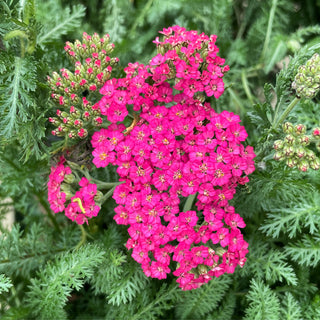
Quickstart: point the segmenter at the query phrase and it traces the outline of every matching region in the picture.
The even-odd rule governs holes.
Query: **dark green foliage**
[[[232,280],[230,276],[225,275],[225,276],[219,278],[215,278],[206,285],[204,285],[195,292],[191,291],[181,293],[182,302],[178,304],[175,310],[177,319],[203,318],[218,307],[220,302],[223,301],[226,292],[229,288]]]
[[[270,320],[275,320],[279,319],[280,313],[280,303],[279,299],[269,286],[260,281],[253,279],[250,286],[250,290],[247,296],[249,302],[249,306],[246,310],[246,315],[245,319]]]
[[[37,279],[32,279],[27,296],[27,305],[30,309],[32,314],[40,319],[64,319],[66,314],[63,308],[71,295],[73,289],[78,290],[83,286],[85,281],[91,278],[103,260],[103,252],[99,247],[91,245],[86,245],[72,252],[63,254],[52,263],[49,262],[43,270],[37,274]]]
[[[292,84],[299,66],[304,63],[316,52],[320,53],[320,2],[315,0],[270,0],[182,1],[162,0],[92,0],[70,1],[0,0],[0,221],[8,210],[14,210],[17,223],[10,231],[1,226],[0,245],[0,319],[66,319],[147,320],[156,319],[259,320],[266,319],[315,320],[320,318],[319,268],[320,264],[320,180],[319,171],[303,173],[273,160],[273,141],[285,138],[280,126],[285,120],[305,124],[308,130],[319,125],[319,95],[311,100],[301,99],[292,112],[282,119],[284,112],[295,96]],[[115,203],[111,196],[104,204],[98,216],[80,229],[61,214],[53,215],[46,199],[46,185],[50,168],[50,159],[58,159],[59,153],[51,153],[64,143],[51,135],[47,117],[56,113],[49,103],[50,90],[45,78],[55,70],[72,67],[63,52],[64,42],[80,39],[82,32],[108,34],[115,45],[114,55],[120,58],[119,68],[115,69],[114,75],[123,75],[122,69],[130,62],[148,63],[157,48],[152,42],[159,35],[158,31],[176,24],[208,34],[216,34],[221,56],[231,68],[225,77],[226,92],[219,100],[212,99],[212,105],[217,112],[227,110],[239,114],[248,133],[247,143],[253,146],[257,155],[255,171],[246,186],[240,186],[233,202],[235,209],[245,219],[244,239],[250,243],[246,264],[235,272],[213,280],[197,290],[182,292],[172,276],[160,281],[145,277],[139,264],[134,261],[125,246],[128,236],[126,226],[117,226],[113,219]],[[93,178],[105,181],[118,181],[115,167],[97,170]]]

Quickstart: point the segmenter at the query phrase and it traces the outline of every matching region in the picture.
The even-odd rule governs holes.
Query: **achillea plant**
[[[316,0],[228,1],[186,1],[156,0],[83,1],[74,5],[65,1],[0,1],[0,199],[10,199],[0,203],[0,220],[9,208],[14,207],[16,221],[11,230],[0,227],[0,319],[108,319],[135,320],[172,319],[237,320],[320,319],[319,295],[320,231],[319,126],[319,5]]]

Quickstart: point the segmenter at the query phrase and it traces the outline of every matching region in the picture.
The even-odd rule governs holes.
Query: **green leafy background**
[[[320,172],[302,173],[272,159],[274,141],[283,137],[277,125],[279,118],[295,95],[291,87],[298,67],[320,49],[320,2],[316,0],[211,0],[146,0],[94,0],[70,1],[0,0],[0,199],[11,198],[10,203],[0,202],[0,218],[3,219],[10,206],[14,206],[16,223],[10,231],[1,226],[0,245],[0,319],[224,319],[272,319],[308,320],[320,319]],[[46,185],[53,143],[47,117],[53,113],[49,103],[49,89],[45,78],[54,71],[70,66],[63,49],[65,41],[80,39],[82,32],[103,34],[108,32],[115,47],[114,55],[120,58],[119,76],[121,68],[134,61],[146,63],[155,52],[155,45],[151,42],[158,35],[158,31],[175,24],[209,34],[216,34],[221,56],[225,58],[231,69],[224,79],[228,88],[220,99],[211,103],[218,112],[226,109],[239,114],[249,134],[248,144],[254,146],[256,154],[256,170],[250,177],[250,184],[239,189],[233,202],[237,212],[243,216],[247,224],[244,235],[250,249],[245,267],[216,279],[194,291],[184,292],[178,289],[173,277],[160,281],[146,278],[124,246],[127,236],[126,229],[112,221],[114,203],[109,199],[98,218],[90,222],[85,234],[62,215],[52,216],[46,198]],[[319,98],[301,100],[287,119],[295,123],[303,123],[309,128],[320,125],[319,114]],[[104,172],[112,179],[114,172]]]

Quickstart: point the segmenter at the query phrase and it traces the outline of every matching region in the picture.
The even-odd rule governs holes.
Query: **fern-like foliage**
[[[61,36],[65,35],[76,30],[80,27],[83,18],[85,14],[86,8],[80,4],[72,6],[72,8],[66,7],[67,8],[62,8],[59,1],[50,1],[48,2],[39,2],[37,12],[37,17],[40,23],[41,22],[43,27],[38,35],[37,41],[38,45],[43,46],[47,43],[57,40],[61,38]],[[48,19],[49,16],[52,19]]]
[[[4,65],[5,67],[0,74],[0,110],[1,114],[0,123],[2,130],[1,135],[8,137],[12,137],[23,123],[31,120],[30,117],[33,108],[35,108],[35,100],[32,93],[35,92],[37,83],[35,61],[30,57],[24,59],[3,54],[0,55],[0,63]]]
[[[10,279],[11,278],[6,277],[4,274],[0,274],[0,294],[2,294],[4,292],[8,292],[9,290],[13,285]]]
[[[273,213],[266,214],[268,218],[260,229],[268,235],[277,238],[281,232],[288,234],[289,238],[292,238],[296,236],[298,232],[300,232],[302,228],[307,228],[311,235],[319,231],[320,225],[320,198],[319,193],[315,192],[312,194],[308,193],[307,196],[302,197],[298,197],[294,202],[291,202],[290,208],[274,208],[269,210]]]
[[[286,292],[282,298],[281,300],[282,304],[281,313],[281,319],[294,320],[298,320],[302,319],[302,310],[300,304],[294,297],[291,293],[287,292]]]
[[[110,306],[106,315],[105,319],[126,320],[138,320],[142,319],[146,320],[165,319],[163,316],[167,311],[173,308],[176,302],[181,300],[181,297],[176,283],[172,283],[169,285],[163,282],[159,287],[159,283],[153,282],[151,286],[147,286],[134,300],[133,302],[119,306]]]
[[[306,266],[315,267],[319,264],[320,260],[320,237],[317,235],[312,236],[310,235],[303,235],[302,239],[293,244],[288,245],[285,249],[285,251],[292,259],[300,264]]]
[[[257,279],[261,280],[265,280],[269,284],[273,284],[278,281],[281,282],[286,281],[288,285],[296,286],[298,282],[297,276],[293,268],[286,260],[286,258],[281,249],[276,250],[274,249],[270,249],[268,243],[260,241],[256,239],[254,241],[250,241],[250,254],[245,268],[241,271],[246,274],[254,275]]]
[[[244,319],[249,320],[278,320],[280,315],[280,303],[278,298],[274,292],[270,288],[268,285],[266,285],[261,281],[253,279],[251,282],[250,289],[246,297],[250,305],[245,310],[246,315]]]
[[[206,320],[231,320],[233,319],[233,315],[236,308],[236,297],[235,293],[231,290],[224,298],[219,306],[213,313],[209,313],[209,314],[206,318]]]
[[[78,290],[83,287],[84,283],[94,275],[96,270],[100,265],[103,260],[104,253],[99,247],[92,245],[86,245],[72,252],[63,254],[53,262],[48,263],[44,269],[37,274],[37,278],[31,279],[31,283],[27,297],[27,305],[30,309],[33,315],[40,319],[65,319],[66,315],[64,307],[73,290]]]
[[[62,234],[58,237],[54,234],[54,229],[45,227],[43,225],[34,223],[28,232],[23,232],[18,224],[15,224],[10,233],[8,231],[0,236],[0,272],[9,276],[14,275],[21,275],[25,277],[29,276],[32,271],[41,267],[52,254],[58,254],[73,247],[79,239],[79,233],[74,231],[74,228],[70,229]]]
[[[227,276],[223,276],[225,277],[215,278],[206,285],[201,287],[195,291],[185,292],[181,293],[183,302],[177,305],[176,310],[176,314],[182,319],[203,318],[207,314],[211,312],[217,308],[218,304],[223,298],[225,294],[231,283],[231,278]]]
[[[104,15],[105,17],[103,25],[104,30],[107,30],[108,34],[109,34],[112,41],[118,42],[122,41],[122,40],[126,33],[127,29],[124,12],[125,8],[128,6],[127,1],[120,0],[122,1],[111,0],[106,3],[106,7],[104,11]]]
[[[172,309],[176,301],[180,301],[179,292],[177,289],[177,284],[173,282],[169,285],[165,284],[162,284],[158,291],[154,295],[144,296],[143,301],[141,298],[139,305],[140,306],[137,311],[134,315],[130,320],[137,320],[144,319],[148,320],[155,319],[159,319],[164,313],[167,309]]]
[[[313,184],[301,179],[302,175],[299,173],[291,170],[283,169],[283,163],[273,163],[271,164],[267,164],[267,167],[260,170],[258,169],[250,178],[250,180],[248,192],[236,194],[237,208],[238,211],[245,216],[252,216],[256,214],[256,212],[266,211],[270,211],[279,207],[283,208],[283,204],[296,203],[297,198],[306,193],[312,194],[314,192],[315,188]]]

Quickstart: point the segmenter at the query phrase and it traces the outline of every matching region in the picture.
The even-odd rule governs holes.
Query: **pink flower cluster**
[[[102,129],[94,134],[92,138],[94,162],[97,167],[104,167],[110,163],[118,166],[117,172],[124,183],[117,187],[113,196],[118,205],[115,210],[116,214],[114,218],[118,224],[130,225],[128,230],[130,237],[126,247],[133,250],[132,255],[135,260],[140,263],[146,275],[161,279],[166,278],[166,274],[171,272],[169,265],[172,260],[178,262],[177,267],[173,274],[177,276],[181,287],[186,290],[198,287],[212,278],[227,272],[233,272],[237,264],[244,265],[247,246],[239,229],[245,226],[242,219],[227,202],[233,198],[237,184],[245,184],[249,179],[245,176],[254,170],[254,153],[251,147],[244,148],[241,143],[247,136],[244,127],[239,125],[240,120],[238,115],[225,111],[220,114],[215,113],[208,104],[202,105],[196,102],[181,103],[189,98],[183,94],[179,94],[181,101],[170,108],[163,106],[156,106],[139,115],[141,120],[127,136],[114,125],[109,129]],[[181,198],[197,194],[196,205],[200,214],[192,210],[182,211],[179,207]],[[219,246],[223,249],[219,256]]]
[[[78,224],[88,223],[88,218],[96,217],[101,207],[95,204],[95,197],[97,193],[97,188],[96,184],[90,183],[89,180],[83,177],[79,182],[80,190],[76,191],[74,196],[68,195],[67,197],[67,193],[62,191],[63,187],[69,188],[67,179],[73,182],[74,179],[71,168],[64,165],[65,160],[62,156],[59,163],[51,168],[51,172],[49,176],[49,180],[47,185],[48,189],[48,200],[50,204],[50,208],[56,213],[64,211],[67,217]],[[71,201],[66,205],[67,200]]]
[[[109,165],[116,166],[122,184],[116,187],[113,196],[117,204],[114,218],[117,224],[127,225],[129,236],[126,246],[132,250],[132,257],[139,263],[147,276],[164,280],[171,271],[184,291],[193,289],[225,273],[232,273],[237,265],[244,266],[248,246],[240,230],[246,223],[229,203],[236,191],[236,187],[249,181],[247,175],[254,171],[254,148],[242,144],[248,136],[238,116],[228,111],[216,113],[205,99],[212,96],[218,99],[224,91],[223,76],[229,69],[224,60],[217,55],[216,36],[209,36],[175,26],[163,30],[164,40],[155,39],[158,53],[147,66],[137,63],[130,64],[124,70],[126,74],[125,78],[107,80],[99,92],[104,96],[94,106],[101,114],[101,123],[105,115],[111,125],[94,133],[91,140],[93,163],[99,169]],[[66,216],[80,224],[97,215],[100,208],[94,202],[98,187],[84,178],[79,182],[80,188],[73,197],[68,197],[59,188],[72,171],[61,162],[53,168],[48,185],[50,207],[56,212],[65,210]],[[134,111],[134,120],[127,129],[122,122],[128,120],[129,109]],[[71,202],[65,207],[66,198]]]

